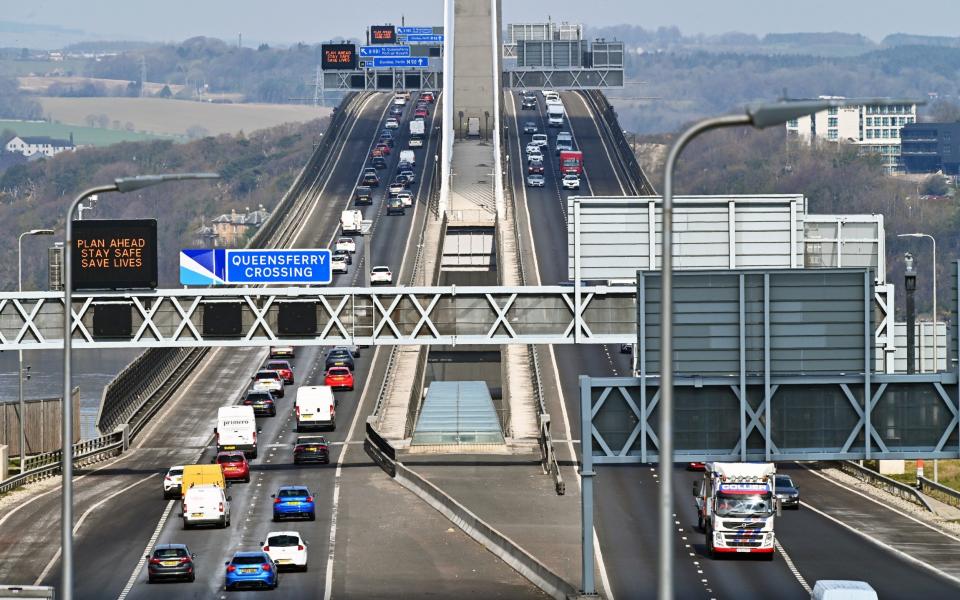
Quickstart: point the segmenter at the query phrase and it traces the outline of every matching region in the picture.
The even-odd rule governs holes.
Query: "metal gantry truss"
[[[77,293],[72,307],[74,348],[259,346],[285,344],[329,346],[343,344],[369,345],[544,344],[609,344],[632,343],[636,338],[636,296],[634,287],[583,286],[578,295],[572,286],[526,287],[445,287],[321,288],[222,288],[161,290],[137,292]],[[62,348],[63,295],[55,292],[0,293],[0,350]],[[241,317],[235,333],[225,334],[209,322],[207,306],[232,303]],[[97,309],[109,306],[111,318],[130,316],[130,335],[98,334]],[[281,313],[297,304],[297,315],[314,315],[295,327],[281,326]],[[303,308],[303,304],[313,305],[313,310]]]
[[[679,377],[675,378],[676,411],[675,416],[676,460],[691,461],[714,460],[753,461],[960,458],[960,404],[956,371],[933,374],[897,375],[769,376],[769,392],[765,392],[764,377],[749,377],[745,390],[734,377]],[[646,463],[659,461],[656,411],[660,394],[658,377],[593,378],[581,376],[581,403],[588,425],[582,434],[593,442],[592,463]]]
[[[325,90],[354,90],[377,91],[408,90],[438,90],[442,88],[442,72],[424,69],[398,69],[366,69],[334,71],[326,71],[323,75],[323,84]],[[384,80],[388,81],[388,85],[383,85]],[[417,82],[412,87],[409,82]]]
[[[622,68],[559,68],[527,68],[504,71],[502,80],[505,88],[514,89],[539,89],[572,90],[618,88],[624,87],[624,72]]]

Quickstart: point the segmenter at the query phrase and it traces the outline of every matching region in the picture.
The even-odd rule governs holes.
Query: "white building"
[[[75,146],[72,140],[57,139],[44,136],[15,136],[6,144],[5,149],[8,152],[18,153],[28,157],[36,155],[41,155],[49,157],[64,151],[71,151],[75,150]]]
[[[862,105],[829,109],[815,114],[788,121],[786,125],[788,135],[797,137],[809,143],[814,139],[857,144],[862,151],[881,155],[886,171],[891,172],[899,171],[900,143],[900,129],[907,124],[917,122],[916,104],[900,104],[898,105]],[[833,99],[842,100],[842,97],[823,96],[819,99]]]

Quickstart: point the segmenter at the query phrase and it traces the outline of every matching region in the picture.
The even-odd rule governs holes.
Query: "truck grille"
[[[742,547],[749,548],[761,546],[761,534],[724,533],[724,538],[727,547]]]
[[[732,521],[724,521],[723,526],[728,529],[747,530],[759,530],[763,528],[766,522],[761,521],[750,522]]]

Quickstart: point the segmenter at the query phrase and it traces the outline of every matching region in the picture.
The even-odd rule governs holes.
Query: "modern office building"
[[[916,122],[916,104],[882,105],[864,105],[834,108],[790,121],[786,125],[788,134],[810,143],[815,139],[820,140],[856,144],[862,152],[881,155],[886,171],[895,172],[902,170],[900,163],[901,147],[901,129],[905,126]],[[836,96],[821,96],[820,99],[844,99]]]
[[[903,170],[909,173],[935,173],[939,171],[946,175],[960,175],[960,121],[950,123],[916,123],[905,126],[901,132],[901,162]]]

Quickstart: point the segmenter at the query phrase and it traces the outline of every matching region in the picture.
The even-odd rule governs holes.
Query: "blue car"
[[[225,583],[225,590],[228,591],[245,588],[260,588],[275,589],[279,583],[279,578],[277,566],[267,553],[260,551],[253,552],[236,552],[231,560],[226,562]]]
[[[273,510],[273,521],[279,521],[286,518],[297,517],[305,517],[312,522],[315,518],[315,505],[313,497],[306,486],[282,486],[277,493],[270,497],[274,499]]]

